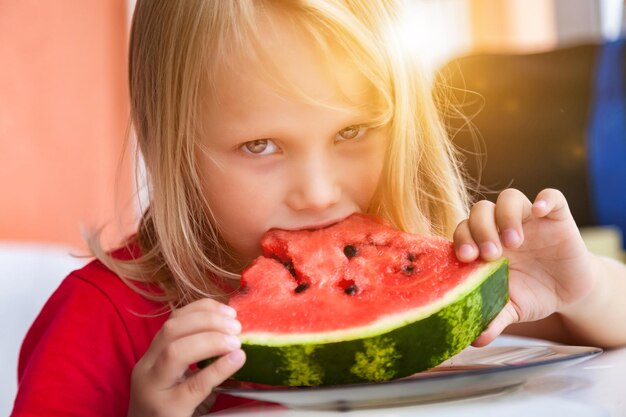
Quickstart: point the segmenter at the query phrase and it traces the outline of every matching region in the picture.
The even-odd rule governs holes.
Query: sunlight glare
[[[398,31],[405,50],[416,57],[427,72],[433,72],[451,58],[468,50],[471,44],[471,37],[469,17],[469,6],[467,0],[407,0],[406,5],[407,12],[403,15]]]

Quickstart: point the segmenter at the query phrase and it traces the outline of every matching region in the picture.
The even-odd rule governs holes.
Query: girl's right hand
[[[173,312],[156,335],[146,353],[137,363],[132,372],[129,410],[128,417],[148,416],[189,417],[193,415],[194,411],[211,393],[213,389],[239,369],[245,361],[245,354],[240,348],[240,342],[237,336],[241,330],[241,324],[235,319],[236,313],[234,309],[211,299],[202,299],[189,304]],[[204,359],[221,356],[210,365],[188,376],[189,366]]]

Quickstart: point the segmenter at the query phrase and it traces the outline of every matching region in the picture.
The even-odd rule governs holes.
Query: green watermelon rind
[[[232,378],[238,380],[270,385],[291,386],[311,386],[344,384],[390,380],[407,376],[433,367],[464,349],[482,332],[508,301],[508,260],[503,259],[483,264],[473,271],[463,283],[450,291],[441,299],[423,308],[417,308],[401,314],[383,319],[370,326],[336,332],[299,335],[281,335],[261,333],[250,333],[242,335],[242,347],[247,357],[245,364]]]

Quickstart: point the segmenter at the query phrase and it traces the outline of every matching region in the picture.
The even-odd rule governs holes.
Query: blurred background
[[[128,28],[134,2],[121,0],[93,1],[61,0],[53,2],[0,0],[0,55],[5,63],[0,68],[0,241],[54,243],[84,250],[80,228],[93,228],[122,217],[108,226],[107,235],[111,242],[130,231],[137,215],[132,148],[125,147],[128,113],[126,76]],[[470,117],[479,110],[472,102],[484,107],[503,97],[489,97],[486,84],[492,76],[509,77],[509,84],[497,88],[531,89],[533,85],[524,85],[525,73],[508,74],[499,68],[482,67],[479,75],[475,66],[454,62],[455,58],[485,54],[534,54],[580,45],[597,44],[618,38],[624,26],[624,0],[412,0],[413,10],[406,17],[406,35],[432,75],[443,68],[446,82],[467,90],[462,97],[455,98]],[[572,98],[582,100],[592,89],[595,52],[584,58],[588,69],[587,78],[580,81],[580,88],[589,90]],[[556,73],[564,77],[575,69],[566,67],[557,60],[553,64],[532,69],[547,76]],[[516,103],[499,101],[499,105],[515,108]],[[484,184],[496,188],[508,184]],[[459,81],[458,69],[466,79]],[[483,127],[479,125],[477,131],[484,136]]]
[[[475,194],[492,199],[496,191],[512,185],[531,195],[548,185],[563,189],[591,248],[614,257],[621,257],[620,232],[626,225],[626,171],[621,171],[626,152],[624,52],[620,39],[624,36],[624,0],[413,0],[403,28],[413,50],[420,56],[442,100],[442,112],[449,131],[463,153],[471,175],[482,185]],[[1,373],[0,414],[9,413],[15,389],[16,361],[20,341],[41,305],[67,272],[87,261],[70,255],[86,253],[80,232],[106,225],[105,240],[113,243],[131,231],[140,209],[137,200],[133,146],[127,146],[128,94],[126,77],[128,28],[134,2],[122,0],[60,0],[54,1],[0,0],[0,155],[0,315],[7,342],[0,344]],[[449,111],[445,104],[454,104],[465,116]]]

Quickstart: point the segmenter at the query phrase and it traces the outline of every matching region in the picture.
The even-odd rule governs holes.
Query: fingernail
[[[229,348],[236,349],[240,348],[241,344],[240,340],[236,337],[232,335],[225,335],[225,340]]]
[[[547,202],[544,200],[536,200],[533,205],[538,208],[543,208],[547,207]]]
[[[226,319],[225,322],[225,326],[228,331],[232,333],[237,334],[241,331],[241,325],[239,321],[232,319]]]
[[[222,313],[227,316],[232,317],[236,317],[237,313],[235,309],[229,306],[222,304],[219,308],[221,313]]]
[[[227,356],[229,360],[233,363],[237,364],[242,363],[245,357],[244,352],[239,349],[229,353]]]
[[[515,229],[506,229],[503,233],[503,239],[504,243],[508,246],[512,246],[517,244],[520,240],[520,236]]]
[[[459,256],[462,258],[469,258],[473,256],[474,254],[474,247],[471,245],[467,244],[463,244],[459,249]]]
[[[483,256],[492,257],[494,257],[498,255],[498,250],[496,246],[493,242],[486,242],[480,245],[480,250]]]

